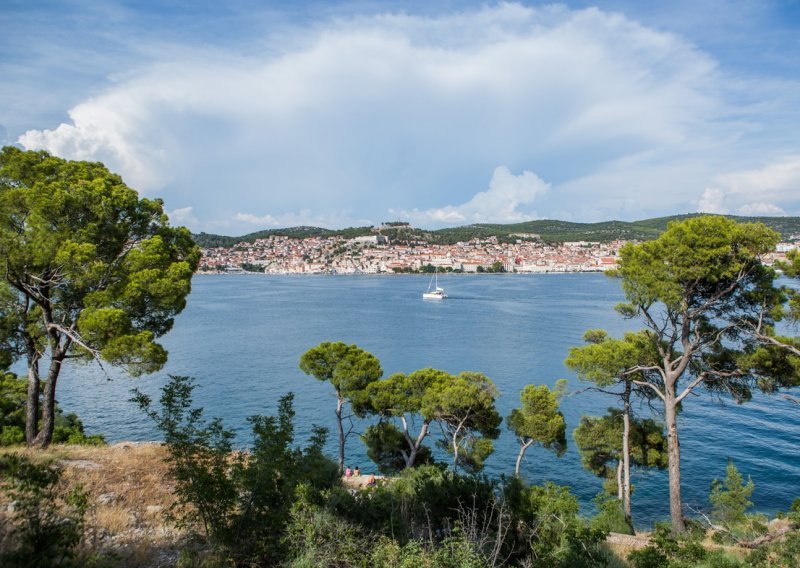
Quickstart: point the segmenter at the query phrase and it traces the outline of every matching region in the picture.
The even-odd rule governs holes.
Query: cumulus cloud
[[[161,59],[126,72],[118,82],[69,110],[70,123],[25,132],[18,141],[27,148],[45,148],[67,158],[103,160],[135,188],[164,197],[167,204],[193,202],[193,214],[204,228],[230,222],[229,229],[320,220],[347,225],[359,218],[378,219],[390,208],[436,224],[480,220],[511,221],[527,217],[534,196],[539,213],[566,211],[575,216],[610,218],[657,206],[661,211],[689,205],[698,193],[698,178],[705,185],[717,172],[703,158],[737,136],[742,125],[726,120],[730,110],[720,90],[721,78],[714,60],[680,37],[644,26],[623,16],[594,9],[570,10],[562,6],[534,7],[504,2],[496,6],[426,17],[404,14],[346,17],[288,30],[271,30],[264,52],[164,46]],[[472,197],[467,190],[499,163],[509,168],[496,171],[489,189]],[[545,185],[531,170],[554,184],[547,193]],[[254,215],[245,211],[269,211],[270,215]],[[352,215],[330,214],[345,209]]]
[[[102,161],[114,170],[123,174],[128,184],[138,189],[145,191],[163,187],[169,179],[163,150],[146,143],[145,139],[149,132],[147,126],[141,122],[144,109],[132,112],[129,103],[130,93],[121,92],[107,95],[100,100],[90,100],[77,106],[68,112],[73,124],[61,124],[53,130],[29,130],[19,137],[18,142],[27,149],[45,149],[56,155],[77,160]]]
[[[168,215],[171,225],[176,226],[187,226],[191,228],[198,223],[198,220],[193,213],[193,207],[189,206],[188,207],[178,208],[168,212]]]
[[[742,206],[738,209],[739,214],[743,215],[758,216],[763,216],[786,215],[786,211],[775,204],[762,202],[755,203],[749,203]]]
[[[729,192],[736,195],[765,198],[770,200],[777,199],[784,199],[788,197],[797,197],[800,193],[800,155],[786,157],[760,168],[737,171],[718,176],[717,180]]]
[[[720,214],[724,214],[728,212],[724,205],[725,195],[723,191],[717,188],[706,188],[697,205],[697,212],[703,213]]]
[[[425,210],[413,209],[409,211],[389,211],[390,215],[396,215],[402,219],[407,219],[420,223],[447,224],[478,223],[509,223],[529,220],[537,216],[528,206],[534,203],[537,197],[545,193],[550,187],[534,173],[527,170],[518,175],[513,175],[506,166],[498,166],[494,171],[487,190],[476,194],[467,202],[460,205],[450,205],[440,208],[433,208]]]
[[[698,211],[722,213],[732,210],[741,215],[786,215],[788,211],[797,213],[800,209],[800,156],[788,156],[760,168],[734,171],[716,176],[714,181],[720,188],[706,189],[699,202]],[[723,207],[723,200],[729,207]]]

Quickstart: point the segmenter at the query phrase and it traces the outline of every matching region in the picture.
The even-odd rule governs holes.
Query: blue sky
[[[308,224],[334,228],[400,219],[424,227],[551,218],[577,221],[626,220],[697,211],[752,215],[800,215],[800,2],[791,0],[725,1],[494,2],[424,1],[397,2],[121,1],[2,1],[0,14],[0,143],[50,151],[65,158],[103,161],[143,195],[163,198],[172,220],[194,230],[238,235],[260,229]]]

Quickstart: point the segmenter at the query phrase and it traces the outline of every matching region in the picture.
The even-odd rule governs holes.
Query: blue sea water
[[[635,324],[622,319],[612,308],[624,298],[618,282],[599,274],[449,276],[439,280],[451,297],[443,302],[422,301],[421,294],[428,286],[427,276],[196,276],[187,306],[163,341],[171,356],[163,372],[133,380],[114,370],[101,371],[96,365],[66,367],[60,380],[58,398],[65,410],[78,412],[90,433],[103,433],[109,441],[158,439],[158,433],[129,399],[134,386],[156,398],[168,374],[191,375],[197,379],[196,403],[238,431],[242,443],[248,443],[247,416],[272,413],[281,394],[294,391],[298,440],[304,440],[313,423],[334,428],[335,399],[330,386],[307,376],[297,368],[302,352],[324,340],[353,342],[380,358],[385,375],[432,366],[456,373],[466,370],[481,371],[494,380],[501,394],[497,406],[504,417],[518,404],[520,390],[529,383],[553,385],[558,378],[568,378],[572,392],[587,387],[562,365],[570,347],[581,344],[584,330],[602,327],[617,336]],[[728,457],[756,483],[755,508],[768,514],[787,509],[800,492],[800,459],[796,445],[800,431],[800,408],[779,396],[759,396],[742,406],[705,395],[689,397],[680,416],[684,502],[693,507],[708,509],[707,496],[712,478],[724,476]],[[570,434],[568,451],[560,459],[538,447],[528,450],[522,473],[530,482],[552,481],[570,486],[588,510],[603,481],[583,470]],[[642,528],[668,516],[666,471],[634,472],[633,514]],[[601,414],[616,401],[598,392],[586,391],[567,397],[561,405],[571,434],[582,414]],[[516,438],[505,430],[485,467],[490,476],[512,473],[517,450]],[[348,439],[347,462],[368,472],[373,469],[357,436]],[[328,453],[335,455],[335,440],[331,437]]]

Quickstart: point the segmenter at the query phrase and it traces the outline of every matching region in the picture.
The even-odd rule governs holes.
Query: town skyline
[[[241,242],[231,246],[203,247],[199,273],[227,273],[261,272],[268,274],[380,274],[449,272],[464,273],[532,273],[603,272],[617,268],[619,250],[630,241],[619,239],[606,242],[580,240],[557,243],[544,242],[537,234],[516,234],[502,241],[496,236],[472,239],[449,244],[430,243],[423,240],[393,240],[377,233],[353,237],[333,236],[292,237],[284,235],[272,235],[249,242]],[[768,264],[787,260],[786,252],[797,249],[800,235],[794,235],[779,243],[775,251],[761,259]]]

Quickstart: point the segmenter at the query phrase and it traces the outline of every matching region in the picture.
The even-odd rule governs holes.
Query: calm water
[[[386,375],[430,366],[456,373],[466,370],[482,371],[494,380],[502,394],[497,404],[503,417],[517,404],[520,390],[528,383],[553,385],[558,378],[567,377],[574,391],[585,386],[562,366],[569,347],[580,344],[585,329],[602,327],[617,335],[632,325],[616,315],[612,307],[623,299],[618,282],[599,274],[562,274],[558,275],[452,276],[440,281],[451,297],[443,302],[424,302],[420,294],[428,285],[427,277],[196,276],[188,305],[164,341],[171,355],[166,369],[157,375],[132,380],[117,373],[108,378],[94,366],[66,368],[59,385],[59,400],[67,410],[78,412],[90,432],[104,433],[109,440],[155,440],[158,434],[129,400],[132,386],[156,396],[168,373],[194,376],[197,380],[196,402],[211,416],[220,416],[247,441],[247,415],[273,412],[279,395],[294,391],[299,439],[304,439],[312,422],[334,428],[334,400],[331,387],[303,374],[296,365],[302,352],[324,340],[355,343],[379,357]],[[747,405],[724,404],[705,395],[689,399],[681,416],[684,500],[691,505],[704,508],[712,478],[723,477],[728,456],[757,484],[753,500],[764,513],[785,510],[800,493],[800,461],[795,444],[800,434],[800,409],[779,397],[758,397]],[[569,485],[587,506],[603,482],[582,469],[574,446],[560,459],[536,447],[528,451],[523,474],[534,483],[546,480]],[[666,472],[648,472],[635,474],[634,515],[642,527],[668,515]],[[568,397],[562,406],[571,433],[583,414],[602,414],[614,401],[599,393],[587,392]],[[517,450],[515,437],[504,431],[485,470],[492,475],[512,472]],[[347,463],[372,470],[359,439],[349,438]]]

